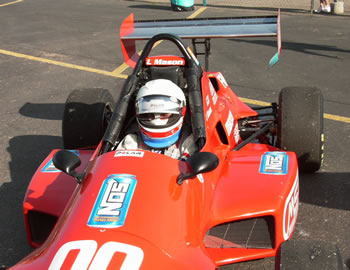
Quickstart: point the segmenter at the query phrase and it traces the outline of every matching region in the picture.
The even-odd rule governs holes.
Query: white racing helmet
[[[165,148],[175,143],[179,138],[183,122],[186,109],[186,100],[183,91],[175,84],[172,81],[164,79],[158,79],[148,82],[139,89],[136,99],[136,116],[143,140],[145,144],[153,148]]]

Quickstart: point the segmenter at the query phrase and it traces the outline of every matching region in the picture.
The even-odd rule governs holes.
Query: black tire
[[[278,146],[283,150],[295,152],[297,156],[299,165],[300,172],[311,173],[320,169],[323,159],[324,138],[323,129],[323,97],[321,92],[318,88],[296,87],[288,87],[282,89],[279,96],[278,138]]]
[[[66,100],[63,118],[62,129],[62,135],[64,147],[66,149],[76,149],[96,146],[100,141],[102,139],[115,105],[113,97],[108,90],[99,88],[94,88],[92,89],[77,89],[72,91]]]

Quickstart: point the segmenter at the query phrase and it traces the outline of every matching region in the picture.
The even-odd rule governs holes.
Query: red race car
[[[65,150],[53,150],[33,176],[24,200],[24,214],[29,243],[37,249],[10,269],[87,269],[91,270],[116,269],[217,269],[233,263],[276,256],[276,269],[284,266],[278,255],[283,254],[282,244],[292,237],[297,221],[299,198],[299,171],[314,172],[320,168],[323,156],[323,104],[321,92],[314,88],[285,88],[281,91],[278,102],[266,107],[249,107],[236,96],[221,73],[207,71],[211,37],[279,36],[279,16],[184,20],[134,21],[131,14],[122,24],[120,32],[122,48],[126,63],[135,69],[125,82],[119,100],[115,106],[111,93],[104,89],[85,89],[72,91],[67,100],[63,120],[63,141]],[[139,90],[147,81],[165,78],[181,88],[186,100],[186,117],[184,121],[193,138],[193,145],[196,150],[184,159],[177,159],[157,152],[141,149],[119,150],[118,145],[136,123],[135,100]],[[178,49],[179,55],[151,55],[152,47],[164,40]],[[206,68],[201,67],[197,57],[200,44],[204,49]],[[140,56],[136,52],[136,40],[148,40]],[[278,38],[278,52],[269,64],[277,62],[280,51],[280,39]],[[192,51],[182,40],[192,39]]]

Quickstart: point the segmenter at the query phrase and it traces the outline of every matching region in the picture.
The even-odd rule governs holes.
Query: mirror
[[[82,175],[77,173],[75,170],[81,163],[81,161],[79,157],[75,154],[69,151],[65,150],[61,150],[57,152],[56,152],[53,157],[53,163],[56,168],[60,170],[73,177],[80,183],[83,177]]]
[[[180,185],[182,184],[184,180],[191,178],[196,175],[202,173],[208,172],[214,170],[219,165],[219,161],[218,157],[214,154],[209,152],[198,152],[189,157],[187,161],[188,164],[191,169],[191,172],[186,174],[181,173],[178,177],[176,182]]]

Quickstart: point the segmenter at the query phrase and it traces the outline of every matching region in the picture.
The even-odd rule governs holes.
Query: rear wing
[[[158,34],[165,33],[176,35],[184,39],[192,39],[195,54],[197,55],[195,45],[199,43],[205,44],[205,53],[200,53],[205,55],[207,63],[210,52],[210,45],[209,43],[211,38],[259,37],[266,37],[277,36],[277,53],[270,59],[269,66],[271,66],[278,62],[281,52],[280,16],[280,11],[278,11],[278,16],[272,16],[247,17],[211,18],[189,19],[159,20],[146,20],[134,21],[134,17],[131,13],[123,22],[120,29],[120,37],[122,50],[125,61],[128,65],[134,68],[139,57],[136,51],[136,40],[147,40]],[[204,39],[206,42],[196,42],[196,39]]]

